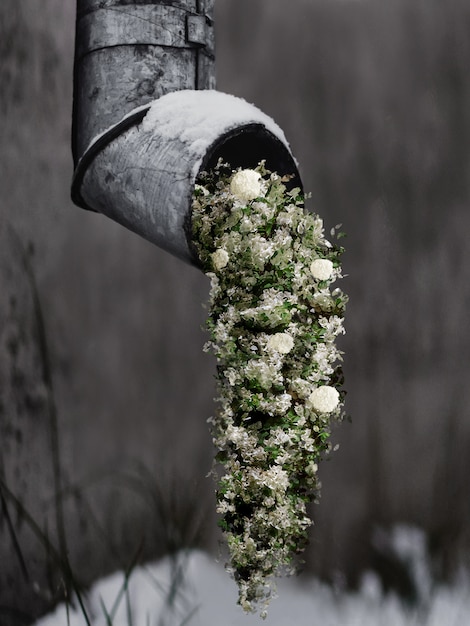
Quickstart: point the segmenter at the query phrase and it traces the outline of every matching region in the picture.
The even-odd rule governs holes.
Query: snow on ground
[[[237,593],[235,583],[224,570],[223,565],[207,554],[196,551],[181,553],[172,559],[168,557],[155,564],[136,568],[132,573],[126,590],[123,573],[116,573],[96,583],[86,597],[87,610],[92,626],[248,626],[254,625],[279,626],[463,626],[470,623],[470,576],[462,574],[452,587],[438,586],[433,588],[429,574],[423,567],[425,560],[419,546],[420,535],[413,529],[404,529],[393,539],[397,554],[413,557],[410,570],[417,573],[417,588],[422,590],[420,608],[409,609],[393,594],[383,595],[380,582],[376,575],[370,572],[364,575],[360,590],[356,592],[338,591],[314,579],[282,579],[278,585],[278,597],[271,602],[267,619],[263,622],[258,614],[246,615],[236,604]],[[69,614],[64,606],[60,606],[54,613],[39,620],[34,626],[86,626],[86,621],[79,609],[69,609]]]

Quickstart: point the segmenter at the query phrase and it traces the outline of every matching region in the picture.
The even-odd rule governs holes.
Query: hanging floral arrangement
[[[211,338],[205,348],[216,355],[219,402],[217,415],[209,420],[217,452],[216,461],[224,469],[218,477],[217,508],[230,553],[229,570],[238,584],[240,604],[246,612],[260,607],[264,618],[269,601],[275,592],[274,576],[295,572],[296,557],[306,546],[310,521],[306,506],[319,495],[318,462],[330,449],[329,438],[332,420],[343,418],[341,354],[334,340],[344,332],[343,318],[347,297],[340,289],[331,287],[342,276],[340,259],[344,248],[325,239],[322,220],[316,215],[306,212],[300,188],[288,189],[289,178],[266,171],[263,161],[254,169],[233,171],[228,165],[220,162],[212,172],[200,174],[193,196],[192,231],[194,246],[203,269],[211,280],[210,309],[207,324]]]

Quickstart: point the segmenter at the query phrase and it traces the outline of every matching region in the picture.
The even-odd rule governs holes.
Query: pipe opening
[[[214,168],[220,157],[234,168],[254,168],[261,160],[265,160],[267,168],[281,175],[293,175],[287,186],[302,188],[299,172],[283,133],[269,117],[242,99],[215,91],[182,90],[161,96],[149,106],[142,107],[126,115],[120,122],[97,137],[87,149],[77,165],[72,188],[73,200],[81,206],[104,214],[178,257],[192,264],[196,261],[191,247],[189,226],[191,218],[192,196],[198,172]]]
[[[282,175],[290,175],[294,177],[285,185],[290,189],[296,187],[302,188],[302,184],[296,164],[290,152],[281,141],[261,124],[254,123],[233,130],[220,137],[208,150],[201,166],[200,171],[213,169],[220,158],[231,165],[235,169],[239,167],[246,168],[255,168],[261,160],[265,160],[267,169]]]

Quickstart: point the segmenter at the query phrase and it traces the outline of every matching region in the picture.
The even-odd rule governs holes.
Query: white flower
[[[261,176],[258,172],[250,169],[246,169],[235,173],[230,184],[230,190],[231,194],[241,201],[248,202],[264,194],[263,193],[263,188]]]
[[[313,476],[317,473],[318,469],[318,465],[312,461],[307,465],[307,466],[305,470],[308,476]]]
[[[228,369],[224,372],[224,376],[228,379],[230,386],[234,386],[239,379],[239,375],[237,371],[233,368],[226,368]]]
[[[331,277],[334,269],[333,264],[330,260],[326,259],[315,259],[310,266],[310,271],[314,278],[322,281],[327,280]]]
[[[248,362],[245,368],[245,374],[248,379],[254,379],[265,389],[270,389],[274,382],[280,382],[279,377],[282,382],[282,375],[280,378],[279,374],[274,365],[266,363],[265,361],[256,359]]]
[[[229,255],[227,251],[223,248],[219,248],[213,253],[211,255],[212,262],[215,269],[219,270],[225,267],[228,263],[229,259]]]
[[[258,264],[263,265],[272,257],[276,250],[274,244],[263,237],[259,235],[253,235],[250,242],[251,255],[254,263],[258,265]]]
[[[205,196],[208,196],[210,192],[209,192],[207,188],[199,184],[196,184],[195,186],[195,190],[198,191],[203,192],[201,193]]]
[[[306,380],[300,378],[296,378],[291,381],[290,387],[291,391],[295,393],[298,397],[302,399],[306,399],[310,395],[312,386],[311,383]]]
[[[273,401],[268,403],[265,407],[263,402],[259,406],[265,409],[268,414],[272,414],[283,415],[288,411],[291,406],[292,402],[292,396],[286,392],[275,397]]]
[[[339,405],[339,394],[336,388],[326,385],[317,388],[311,393],[308,399],[309,405],[315,410],[321,413],[330,413]]]
[[[216,508],[216,512],[220,514],[233,513],[235,513],[235,506],[227,501],[223,501],[218,504]]]
[[[266,486],[273,491],[278,492],[283,492],[288,488],[289,484],[289,478],[287,472],[278,466],[273,466],[263,472],[262,477],[262,483]]]
[[[261,216],[267,219],[271,219],[275,212],[275,208],[264,202],[254,202],[252,205],[252,209],[258,213]],[[261,195],[264,195],[264,190],[263,188]]]
[[[285,432],[282,428],[276,428],[272,433],[271,437],[267,441],[267,445],[274,445],[278,446],[287,443],[291,444],[291,438],[289,434]]]
[[[241,233],[247,233],[251,231],[255,228],[252,220],[245,216],[240,222],[239,229]]]
[[[294,345],[294,341],[291,335],[287,333],[275,333],[269,337],[268,341],[267,346],[270,350],[276,351],[280,353],[285,354],[289,353],[292,349]]]

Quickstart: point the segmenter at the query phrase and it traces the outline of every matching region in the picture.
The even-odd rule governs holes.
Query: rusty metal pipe
[[[81,207],[100,212],[189,263],[197,263],[190,244],[191,195],[198,172],[215,164],[220,156],[234,167],[252,167],[265,158],[269,168],[280,173],[295,174],[294,184],[300,184],[300,176],[282,130],[268,116],[241,99],[215,91],[213,0],[146,1],[142,0],[77,0],[77,17],[74,85],[73,148],[75,171],[72,186],[72,199]]]

